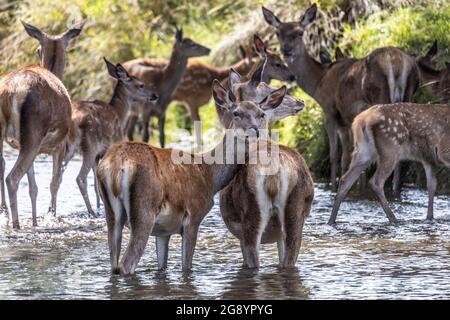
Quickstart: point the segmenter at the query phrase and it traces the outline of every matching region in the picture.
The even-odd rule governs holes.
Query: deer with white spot
[[[258,137],[265,111],[278,107],[283,100],[285,88],[274,91],[259,104],[249,101],[237,101],[233,94],[224,89],[216,79],[213,85],[213,95],[216,105],[242,115],[232,121],[231,130],[227,130],[222,141],[212,150],[203,154],[195,154],[158,148],[143,143],[123,142],[112,145],[99,163],[97,174],[99,190],[105,207],[112,272],[124,274],[133,273],[142,255],[150,235],[156,236],[158,268],[165,269],[167,265],[168,245],[172,234],[182,234],[182,270],[191,270],[198,229],[202,221],[214,204],[214,195],[226,186],[236,174],[241,165],[236,159],[248,157],[249,145],[254,136]],[[123,225],[128,221],[130,226],[130,238],[126,250],[119,264]],[[175,163],[173,157],[174,152],[191,163]],[[207,158],[218,161],[203,161]],[[194,159],[202,160],[194,163]]]
[[[97,100],[91,101],[84,101],[73,103],[72,118],[75,134],[75,141],[68,145],[64,160],[66,162],[70,161],[76,152],[82,155],[82,164],[76,180],[86,205],[88,212],[91,216],[95,215],[90,202],[87,190],[87,175],[92,168],[95,177],[96,171],[96,157],[104,154],[109,146],[114,142],[123,140],[128,111],[132,102],[137,101],[145,103],[154,103],[158,97],[156,93],[135,77],[130,76],[120,64],[115,65],[104,59],[110,76],[117,80],[111,99],[107,102]],[[100,206],[99,197],[97,187],[95,187],[97,199],[97,210]]]
[[[351,126],[355,140],[354,151],[349,169],[341,179],[331,215],[328,224],[334,224],[341,203],[360,174],[373,162],[377,161],[377,168],[369,184],[377,196],[387,217],[391,223],[396,224],[397,220],[389,206],[384,193],[384,184],[398,162],[402,160],[408,160],[421,162],[425,170],[427,180],[428,196],[428,204],[427,219],[433,219],[433,200],[436,190],[437,182],[435,173],[438,165],[450,166],[450,105],[415,104],[409,103],[399,103],[395,104],[374,106],[358,115]]]
[[[75,25],[64,33],[57,36],[48,35],[32,25],[22,22],[28,35],[39,41],[40,66],[35,65],[23,67],[3,75],[0,79],[0,165],[1,209],[3,214],[8,214],[5,198],[4,173],[5,169],[5,162],[3,158],[3,140],[14,148],[19,149],[18,158],[6,180],[10,203],[13,228],[20,228],[17,201],[17,192],[20,180],[27,173],[29,185],[29,193],[31,197],[33,226],[37,226],[36,200],[38,191],[34,175],[34,168],[33,163],[37,155],[43,153],[53,155],[53,168],[51,186],[51,201],[49,212],[56,215],[56,198],[62,172],[62,163],[67,139],[73,139],[73,133],[71,119],[71,102],[70,97],[62,81],[64,69],[66,62],[66,53],[69,42],[80,34],[83,24]]]
[[[264,155],[268,156],[268,164],[260,160],[256,163],[248,163],[240,169],[229,185],[220,192],[220,207],[222,216],[229,231],[239,239],[245,267],[256,268],[260,266],[259,256],[260,244],[276,242],[278,247],[279,265],[284,268],[295,266],[301,245],[303,225],[310,212],[314,194],[314,188],[313,181],[306,163],[300,154],[294,150],[278,144],[262,134],[259,145],[265,144]],[[243,99],[250,97],[256,98],[254,86],[256,81],[261,80],[262,71],[256,70],[253,76],[253,80],[241,82],[243,78],[235,71],[230,76],[230,86],[234,95]],[[302,111],[305,103],[298,101],[298,105],[289,112],[281,113],[267,112],[264,126],[267,132],[269,122],[279,120]],[[217,111],[224,126],[232,119],[241,116],[228,110],[222,110],[218,104]],[[288,111],[289,106],[280,106],[276,109]],[[254,76],[259,75],[259,80]]]
[[[330,148],[329,153],[331,170],[330,174],[332,190],[336,190],[337,162],[337,139],[339,134],[342,147],[341,169],[345,172],[350,161],[352,145],[351,124],[356,115],[373,105],[383,103],[391,103],[405,101],[410,101],[418,85],[418,74],[416,64],[413,58],[399,49],[392,47],[380,48],[375,50],[367,56],[361,59],[343,59],[331,64],[321,64],[311,57],[303,41],[304,30],[316,19],[317,5],[313,4],[298,21],[290,22],[283,22],[271,11],[263,7],[263,14],[266,21],[277,30],[276,32],[284,58],[294,75],[299,86],[320,104],[324,112],[326,129]],[[394,180],[394,189],[399,190],[399,169]]]

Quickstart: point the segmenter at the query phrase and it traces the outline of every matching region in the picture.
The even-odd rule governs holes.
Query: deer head
[[[274,79],[282,81],[295,81],[295,76],[291,72],[288,67],[283,61],[279,55],[267,49],[265,44],[259,36],[254,35],[254,44],[255,50],[262,60],[267,56],[267,63],[264,70],[264,76],[263,78],[269,80],[264,82],[270,82],[270,79]]]
[[[114,65],[105,58],[103,58],[106,64],[109,75],[117,80],[122,84],[125,89],[130,100],[137,101],[145,103],[145,102],[154,103],[158,100],[158,95],[141,81],[134,77],[129,75],[125,69],[121,64]]]
[[[421,57],[417,59],[418,63],[423,64],[427,66],[432,68],[436,68],[436,59],[438,56],[438,47],[437,40],[434,41],[434,42],[425,55],[426,56]]]
[[[272,87],[267,84],[262,82],[258,83],[256,78],[252,80],[241,83],[241,75],[231,68],[228,80],[229,78],[229,94],[241,101],[248,100],[259,102],[263,101],[268,96],[277,91],[277,89]],[[303,111],[305,106],[303,101],[295,99],[284,92],[284,97],[281,103],[277,108],[267,109],[265,111],[266,115],[265,119],[267,122],[280,120],[290,116],[296,115]],[[224,108],[219,108],[216,103],[216,110],[221,123],[224,128],[229,128],[232,121],[233,115]],[[263,68],[264,64],[260,64],[259,68]],[[283,87],[279,89],[278,90],[282,90]],[[281,91],[278,92],[280,95]]]
[[[287,60],[297,56],[301,55],[304,46],[303,39],[303,35],[307,26],[315,20],[317,12],[317,5],[313,4],[310,8],[309,7],[299,21],[291,22],[283,22],[271,11],[262,6],[262,9],[264,17],[267,23],[277,29],[276,34],[279,40],[282,53]]]
[[[215,79],[213,83],[213,95],[217,109],[221,109],[223,113],[227,113],[232,115],[232,119],[229,128],[235,129],[237,135],[241,137],[246,137],[255,135],[259,138],[259,129],[266,129],[268,124],[267,117],[268,112],[277,108],[282,103],[286,90],[285,86],[272,92],[259,102],[249,100],[239,101],[231,90],[227,90],[221,85],[219,81]]]
[[[28,35],[38,40],[41,46],[38,49],[38,53],[40,60],[40,65],[53,73],[61,79],[62,79],[65,65],[66,63],[66,54],[67,48],[71,40],[79,35],[83,29],[84,23],[80,23],[73,26],[63,33],[57,36],[49,35],[32,25],[21,21]]]
[[[183,30],[177,28],[176,31],[175,40],[176,38],[175,44],[176,48],[187,58],[194,57],[206,56],[210,54],[210,49],[197,43],[192,40],[188,38],[184,38],[183,35]]]

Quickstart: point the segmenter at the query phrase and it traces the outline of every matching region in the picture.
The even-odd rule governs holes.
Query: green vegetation
[[[108,77],[101,58],[106,55],[111,61],[121,62],[137,57],[153,57],[166,58],[170,55],[175,25],[182,26],[187,36],[213,49],[212,55],[202,60],[219,65],[226,65],[239,59],[236,42],[247,45],[253,33],[273,35],[273,31],[261,20],[260,8],[262,4],[278,9],[280,16],[286,19],[297,18],[311,2],[307,0],[270,1],[220,0],[148,0],[68,0],[52,1],[48,0],[20,1],[2,0],[0,7],[0,74],[22,65],[37,62],[35,51],[38,43],[27,36],[20,24],[19,18],[31,23],[50,33],[60,33],[69,25],[84,19],[87,23],[82,35],[72,44],[68,57],[68,64],[64,81],[74,100],[105,99],[111,94],[113,81]],[[412,54],[423,54],[435,39],[439,41],[440,51],[439,66],[450,59],[450,5],[447,1],[373,0],[361,2],[338,0],[316,1],[327,15],[321,15],[321,26],[325,29],[324,36],[313,37],[313,41],[327,45],[332,52],[337,45],[351,56],[361,57],[378,47],[390,45],[399,47]],[[328,174],[328,144],[324,128],[321,108],[298,88],[291,88],[291,94],[304,100],[308,106],[302,115],[281,121],[271,127],[280,131],[281,143],[300,149],[317,179]],[[187,113],[182,107],[174,103],[169,109],[167,123],[168,142],[175,141],[179,138],[175,131],[190,126]],[[208,131],[206,140],[212,142],[215,136],[209,130],[219,127],[212,102],[200,109],[204,132]],[[422,92],[416,96],[416,101],[427,101],[428,97]],[[331,27],[329,22],[338,19],[339,27]],[[342,12],[352,12],[342,19],[338,18]],[[271,36],[271,43],[276,45],[277,41]],[[330,42],[324,42],[322,37],[330,38]],[[151,141],[158,141],[156,133]]]

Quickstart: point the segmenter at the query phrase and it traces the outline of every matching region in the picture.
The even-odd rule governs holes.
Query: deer
[[[150,86],[154,84],[156,90],[158,94],[159,98],[156,104],[152,106],[144,105],[142,112],[143,128],[143,134],[142,138],[144,142],[149,142],[149,121],[152,116],[156,116],[158,119],[159,139],[161,148],[164,148],[165,142],[165,116],[168,106],[172,99],[173,94],[184,75],[189,58],[205,56],[209,54],[211,50],[187,38],[183,38],[183,31],[177,29],[171,56],[168,64],[163,68],[158,69],[154,68],[149,72],[145,65],[141,64],[139,59],[126,62],[123,65],[129,74],[139,79]]]
[[[450,64],[448,61],[442,70],[437,70],[435,61],[438,51],[438,45],[436,40],[425,55],[417,59],[417,63],[421,79],[424,84],[423,85],[430,94],[435,99],[439,102],[448,102],[450,99]]]
[[[402,160],[408,160],[420,162],[425,170],[427,183],[428,199],[427,220],[433,220],[433,201],[437,186],[436,171],[438,165],[450,166],[449,140],[450,134],[450,109],[448,104],[427,104],[397,103],[389,105],[376,105],[359,114],[355,119],[352,125],[352,129],[355,140],[354,151],[351,163],[348,170],[341,179],[328,224],[335,224],[339,208],[351,187],[363,170],[376,160],[377,168],[369,183],[376,195],[390,223],[397,224],[398,222],[388,203],[383,190],[385,182],[398,162]]]
[[[261,39],[255,35],[254,40],[254,48],[260,59],[249,59],[250,53],[242,54],[245,59],[230,67],[214,67],[200,63],[196,61],[189,62],[183,79],[177,88],[173,96],[173,100],[181,102],[188,108],[192,122],[201,120],[198,113],[199,108],[207,103],[211,97],[211,88],[213,79],[218,79],[224,86],[228,83],[227,79],[230,68],[240,73],[252,74],[255,70],[261,60],[263,53],[268,59],[265,71],[263,81],[269,83],[271,79],[283,81],[294,81],[295,79],[293,75],[277,53],[268,50]],[[136,121],[135,117],[130,123],[128,127],[128,138],[132,141],[133,129]],[[201,132],[195,131],[197,145],[202,145]],[[242,47],[241,52],[246,52]]]
[[[75,134],[75,141],[67,146],[64,160],[66,164],[72,159],[75,153],[80,153],[82,156],[82,164],[76,180],[87,209],[90,216],[96,216],[92,208],[87,190],[87,176],[91,169],[94,173],[94,182],[96,171],[96,157],[105,153],[107,148],[114,142],[123,140],[128,111],[132,102],[137,101],[151,104],[157,101],[158,95],[141,81],[136,78],[129,75],[124,67],[120,64],[114,65],[104,57],[104,59],[109,75],[116,80],[112,96],[109,102],[97,100],[91,101],[84,101],[73,103],[72,108],[72,118]],[[97,199],[97,210],[100,206],[100,204],[97,185],[95,188]]]
[[[411,101],[418,84],[418,72],[414,59],[400,49],[392,47],[387,47],[376,49],[364,58],[358,59],[342,59],[332,64],[322,64],[314,60],[307,51],[303,38],[306,28],[316,19],[317,5],[313,4],[305,12],[299,21],[283,22],[269,9],[262,7],[263,15],[267,23],[276,29],[276,34],[280,43],[281,51],[287,64],[296,77],[297,84],[309,95],[316,100],[323,110],[326,129],[329,141],[330,177],[332,190],[336,192],[337,180],[337,152],[338,134],[342,145],[341,169],[344,173],[349,165],[352,145],[351,124],[356,115],[373,105],[383,103],[393,103],[403,101]],[[399,191],[400,183],[400,170],[396,170],[394,181],[394,190]]]
[[[280,58],[275,54],[268,51],[265,44],[258,35],[254,34],[254,47],[260,58],[259,62],[254,64],[251,70],[245,75],[241,75],[238,70],[230,68],[230,76],[220,82],[227,89],[231,88],[230,80],[234,78],[233,86],[238,87],[242,87],[240,94],[244,95],[241,99],[255,99],[260,101],[275,89],[268,85],[271,78],[277,78],[277,74],[281,74],[285,72],[283,67],[276,61]],[[304,105],[303,101],[299,101],[286,94],[282,104],[271,114],[273,121],[277,121],[289,116],[296,115],[303,109]],[[224,112],[224,108],[216,108],[219,120],[224,128],[228,128],[232,118],[232,114]],[[291,76],[288,81],[294,80]]]
[[[37,227],[36,201],[38,189],[35,180],[33,163],[37,155],[42,153],[52,155],[53,167],[51,186],[51,201],[49,213],[56,215],[56,198],[62,172],[62,157],[64,153],[66,139],[73,139],[71,123],[71,99],[62,81],[66,59],[66,53],[69,42],[80,34],[83,27],[83,22],[73,26],[63,33],[57,36],[49,35],[33,25],[21,21],[28,35],[38,40],[40,44],[39,52],[40,60],[40,65],[25,66],[7,73],[0,78],[0,133],[1,137],[0,162],[1,210],[3,214],[8,215],[8,209],[6,205],[4,180],[5,162],[3,155],[3,142],[5,141],[14,148],[20,150],[17,159],[6,180],[11,209],[12,223],[14,229],[20,229],[18,213],[17,194],[19,182],[26,173],[29,185],[29,193],[32,205],[32,224]]]
[[[260,244],[276,242],[278,247],[279,263],[282,268],[295,267],[301,245],[303,225],[310,212],[314,195],[314,184],[306,162],[300,154],[293,149],[280,145],[266,137],[260,136],[259,145],[264,141],[267,154],[278,153],[275,157],[271,157],[269,163],[248,163],[240,168],[235,176],[231,181],[220,193],[220,211],[227,228],[240,242],[245,267],[252,268],[260,268],[259,260]],[[263,71],[258,70],[255,77],[247,82],[234,70],[230,76],[230,87],[235,96],[245,99],[255,96],[254,82],[261,80]],[[264,129],[268,130],[269,121],[277,121],[302,111],[305,104],[300,100],[294,113],[290,112],[282,113],[268,113],[265,118]],[[227,110],[216,110],[225,126],[235,115]],[[281,104],[277,109],[283,110]]]
[[[208,103],[211,97],[212,89],[212,83],[215,78],[221,81],[227,77],[229,72],[230,67],[218,67],[204,63],[200,61],[189,59],[188,63],[183,77],[172,96],[172,100],[180,102],[187,108],[192,122],[200,121],[199,108]],[[233,68],[242,72],[247,72],[251,67],[253,59],[250,51],[242,46],[240,48],[241,60],[231,66]],[[155,59],[144,59],[136,59],[140,65],[147,67],[146,73],[158,72],[168,64],[167,60]],[[127,137],[132,142],[134,129],[138,118],[139,110],[132,110],[129,117],[127,128]]]
[[[214,195],[226,186],[235,175],[242,164],[234,159],[247,158],[250,143],[256,143],[266,110],[273,109],[280,105],[284,97],[285,86],[273,92],[260,103],[249,101],[238,101],[232,93],[221,86],[217,78],[213,83],[213,97],[216,104],[236,114],[230,129],[226,131],[221,142],[213,150],[198,154],[186,153],[182,151],[158,148],[139,142],[121,142],[113,144],[98,164],[97,177],[100,194],[105,206],[112,273],[133,274],[142,255],[150,235],[156,236],[156,245],[158,268],[163,269],[167,268],[168,246],[171,234],[182,234],[182,268],[184,272],[191,269],[199,225],[214,204]],[[130,226],[130,236],[125,253],[119,262],[123,226],[127,221]],[[174,161],[175,154],[185,161]]]

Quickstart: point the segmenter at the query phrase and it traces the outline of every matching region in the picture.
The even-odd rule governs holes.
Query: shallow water
[[[403,191],[400,202],[393,203],[394,211],[403,222],[397,227],[390,226],[377,202],[352,198],[342,205],[336,229],[326,224],[331,209],[333,194],[322,184],[317,184],[313,209],[304,229],[304,239],[296,271],[278,271],[276,245],[262,245],[262,267],[257,273],[240,268],[241,255],[238,243],[225,228],[216,204],[204,221],[200,229],[192,274],[182,274],[181,269],[180,236],[174,236],[171,241],[168,271],[157,272],[153,237],[149,242],[145,253],[137,268],[135,276],[125,277],[110,276],[110,268],[106,237],[106,229],[102,208],[100,218],[88,219],[83,201],[75,181],[80,165],[76,158],[67,167],[60,190],[58,202],[58,219],[38,219],[39,227],[31,228],[31,209],[26,178],[21,181],[19,192],[19,206],[22,230],[16,231],[4,226],[0,228],[0,299],[37,299],[41,298],[64,299],[76,298],[103,299],[186,299],[209,298],[242,299],[357,299],[411,299],[415,298],[434,299],[450,298],[450,255],[449,251],[450,227],[450,212],[446,196],[438,196],[435,203],[436,220],[430,223],[424,220],[426,213],[426,195],[423,191],[410,188]],[[41,157],[34,163],[39,186],[38,214],[42,216],[47,211],[50,195],[49,188],[51,162],[49,157]],[[6,150],[7,172],[11,169],[15,159],[14,153]],[[91,200],[95,203],[92,176],[89,176]]]

